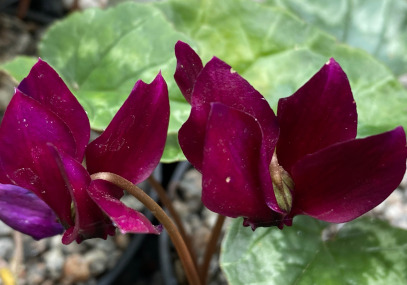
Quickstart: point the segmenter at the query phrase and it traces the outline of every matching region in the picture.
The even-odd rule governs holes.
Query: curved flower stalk
[[[102,135],[88,145],[90,130],[89,120],[84,110],[56,72],[46,63],[40,59],[34,66],[27,77],[19,85],[5,113],[0,129],[0,219],[15,229],[39,239],[64,232],[62,240],[64,244],[96,237],[105,238],[109,235],[114,235],[116,226],[121,232],[148,233],[158,234],[161,228],[154,226],[140,213],[125,206],[120,200],[124,191],[103,180],[91,180],[90,175],[97,172],[106,171],[120,175],[135,184],[141,182],[149,176],[159,162],[164,148],[169,118],[169,106],[167,86],[160,73],[150,85],[138,80],[129,96]],[[82,164],[85,159],[87,168]]]
[[[180,145],[187,158],[203,175],[202,201],[210,210],[229,217],[244,216],[244,225],[254,229],[259,226],[283,226],[292,224],[292,218],[297,215],[308,215],[327,222],[346,222],[356,218],[378,205],[399,185],[406,169],[407,148],[404,130],[400,127],[388,132],[361,139],[355,139],[357,131],[357,117],[356,106],[347,77],[337,62],[331,59],[303,86],[290,97],[280,99],[276,116],[263,96],[227,64],[214,56],[204,67],[199,57],[186,43],[178,42],[174,48],[178,62],[174,76],[184,96],[192,107],[190,116],[179,132]]]

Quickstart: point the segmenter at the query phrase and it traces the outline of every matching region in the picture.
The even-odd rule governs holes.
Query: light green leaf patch
[[[52,26],[41,41],[40,56],[53,66],[66,82],[68,86],[84,106],[94,129],[103,130],[128,96],[136,81],[140,79],[150,83],[161,69],[169,88],[171,115],[166,148],[162,161],[170,162],[184,158],[176,138],[178,130],[188,117],[190,107],[182,97],[173,79],[176,62],[174,50],[175,41],[182,40],[192,45],[206,63],[212,56],[217,56],[229,64],[262,93],[275,110],[278,100],[295,92],[332,57],[338,61],[348,75],[357,105],[359,122],[358,129],[359,136],[365,136],[387,131],[399,125],[407,126],[407,93],[388,69],[366,52],[340,43],[333,37],[299,18],[282,7],[275,7],[268,3],[261,4],[246,0],[172,0],[153,3],[125,3],[106,10],[90,10],[72,15]]]
[[[243,228],[241,219],[236,219],[232,224],[222,244],[221,265],[230,285],[272,285],[276,284],[305,285],[321,284],[334,285],[352,284],[358,285],[407,284],[407,231],[392,227],[385,222],[375,219],[361,218],[346,224],[339,228],[334,225],[327,224],[308,217],[301,216],[296,218],[292,227],[287,227],[282,230],[275,228],[258,228],[254,232],[249,228]]]
[[[225,0],[221,2],[213,0],[195,1],[194,5],[188,6],[185,1],[174,0],[156,4],[170,20],[177,24],[176,27],[194,39],[197,46],[197,51],[205,61],[215,55],[229,64],[265,96],[271,106],[275,111],[279,99],[291,95],[308,80],[332,57],[339,63],[347,74],[351,84],[358,111],[358,135],[362,137],[390,130],[400,125],[407,127],[407,92],[388,69],[366,52],[338,42],[334,37],[303,21],[283,8],[242,0]]]
[[[148,83],[152,81],[160,70],[167,82],[172,106],[176,105],[176,110],[171,112],[169,133],[176,133],[189,114],[189,106],[185,101],[172,78],[175,68],[176,62],[174,54],[174,45],[178,40],[191,41],[188,37],[176,31],[170,22],[168,22],[159,10],[149,5],[133,3],[125,3],[104,11],[95,9],[85,11],[81,13],[76,13],[51,27],[42,40],[40,46],[40,54],[42,58],[55,68],[84,107],[88,114],[92,128],[98,130],[105,129],[134,86],[137,80],[142,80]],[[171,161],[183,158],[177,140],[168,138],[163,160]]]
[[[38,58],[27,56],[17,56],[11,60],[1,64],[0,69],[4,70],[14,79],[18,82],[19,82],[26,77],[33,66],[36,62],[37,62]]]
[[[313,0],[266,0],[265,4],[271,6],[281,6],[291,11],[305,21],[312,24],[336,37],[337,40],[365,50],[388,65],[397,75],[407,73],[407,2],[403,0],[388,0],[382,1],[360,0],[341,0],[335,1]]]

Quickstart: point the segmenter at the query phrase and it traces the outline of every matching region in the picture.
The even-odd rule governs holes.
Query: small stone
[[[54,236],[48,239],[50,245],[48,245],[52,248],[58,248],[62,249],[64,249],[62,248],[66,246],[62,244],[61,236],[59,235],[55,235],[57,236]]]
[[[130,242],[130,235],[122,234],[118,233],[115,237],[115,239],[114,237],[115,243],[118,247],[118,248],[123,249],[127,248]]]
[[[218,214],[211,211],[206,208],[204,208],[203,211],[204,222],[207,226],[211,228],[215,225],[217,218]]]
[[[62,252],[59,248],[52,248],[52,249],[44,254],[44,260],[48,271],[50,276],[54,279],[58,279],[61,277],[62,273],[62,268],[64,264],[64,256]]]
[[[27,257],[34,257],[39,255],[44,252],[48,249],[49,241],[48,243],[47,239],[42,239],[37,241],[31,238],[32,237],[27,237],[27,239],[24,239],[24,256]]]
[[[116,247],[114,239],[112,236],[108,236],[106,240],[98,239],[93,239],[96,240],[95,247],[104,251],[105,252],[110,253],[114,251],[115,251]]]
[[[108,262],[107,263],[107,267],[108,269],[112,269],[117,263],[119,259],[122,255],[122,252],[117,250],[109,254]]]
[[[404,189],[404,190],[407,189],[407,173],[406,173],[403,178],[400,184],[399,188]]]
[[[46,264],[41,262],[39,263],[34,263],[29,266],[25,267],[27,268],[27,273],[26,279],[29,280],[29,284],[34,285],[40,284],[44,284],[45,279],[46,275],[46,269],[47,271]]]
[[[193,237],[194,248],[197,249],[198,256],[202,256],[203,255],[210,238],[211,232],[209,229],[203,226],[201,226],[194,232]]]
[[[73,242],[71,243],[63,246],[62,249],[64,253],[69,254],[78,253],[82,253],[86,251],[87,249],[87,247],[85,243],[81,243],[79,244],[75,242]]]
[[[4,223],[0,220],[0,236],[11,235],[12,231],[13,231],[13,229]]]
[[[108,257],[105,252],[100,249],[93,249],[85,254],[84,256],[84,260],[86,261],[89,266],[90,273],[93,275],[98,275],[102,273],[106,270],[108,261]]]
[[[0,238],[0,257],[7,260],[10,259],[13,253],[14,245],[14,243],[12,239],[8,237],[3,237],[5,238]]]
[[[186,218],[190,213],[187,204],[179,200],[173,200],[173,206],[179,215],[182,219]]]
[[[137,211],[141,211],[144,209],[144,205],[138,200],[136,199],[132,196],[126,193],[121,199],[121,202],[125,204],[128,207],[133,209]],[[142,189],[144,189],[143,187]]]
[[[85,281],[89,279],[91,274],[90,273],[89,265],[85,258],[83,257],[79,254],[75,253],[68,256],[67,257],[65,263],[63,267],[63,275],[66,280],[73,283]]]
[[[188,201],[192,199],[200,199],[202,191],[202,175],[197,170],[193,169],[192,169],[187,172],[186,172],[184,177],[180,183],[179,188],[183,191],[185,196]]]
[[[85,9],[98,7],[101,8],[106,7],[108,0],[79,0],[78,3],[78,8],[82,10]],[[66,9],[71,9],[73,8],[74,0],[63,0],[63,4]]]

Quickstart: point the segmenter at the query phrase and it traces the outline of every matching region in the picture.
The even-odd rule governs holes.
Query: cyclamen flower
[[[328,222],[347,222],[367,212],[383,201],[399,185],[405,172],[407,153],[405,132],[401,126],[391,131],[361,139],[355,139],[357,132],[357,117],[356,106],[347,77],[339,65],[332,59],[321,68],[309,81],[290,97],[280,99],[276,116],[263,96],[227,64],[214,56],[204,67],[198,55],[185,43],[178,42],[174,48],[178,62],[176,72],[174,76],[185,98],[192,106],[190,116],[179,132],[180,145],[188,160],[203,174],[202,202],[210,210],[229,217],[244,217],[244,225],[254,229],[259,226],[278,226],[291,225],[293,216],[306,215]]]
[[[152,172],[160,160],[165,143],[169,117],[169,104],[166,84],[160,73],[150,85],[139,80],[125,102],[101,136],[89,144],[90,130],[89,120],[84,110],[56,72],[46,63],[40,59],[34,66],[27,77],[19,85],[5,113],[0,129],[0,219],[15,229],[38,239],[62,233],[65,230],[62,240],[64,244],[96,237],[104,238],[115,233],[115,226],[123,232],[146,233],[158,234],[161,228],[153,226],[148,219],[138,212],[125,206],[120,201],[123,191],[102,180],[91,181],[90,174],[105,171],[120,175],[136,184],[147,178]],[[82,164],[86,155],[87,170]]]

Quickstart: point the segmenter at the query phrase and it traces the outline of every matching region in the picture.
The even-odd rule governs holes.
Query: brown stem
[[[150,183],[157,193],[161,202],[162,202],[165,208],[167,208],[170,214],[178,228],[182,237],[186,244],[193,259],[195,266],[196,268],[197,266],[197,260],[195,251],[193,249],[191,240],[189,236],[186,232],[181,219],[177,212],[174,208],[172,203],[167,194],[165,190],[159,182],[152,176],[151,176],[147,179],[149,183]]]
[[[118,175],[107,172],[102,172],[91,175],[92,180],[101,179],[112,183],[128,192],[146,206],[154,215],[167,231],[177,251],[183,265],[189,283],[193,285],[201,285],[201,283],[197,269],[194,264],[193,260],[186,244],[176,226],[161,207],[138,187],[129,181]]]
[[[17,17],[21,19],[24,19],[30,6],[31,0],[20,0],[18,5],[17,12]]]
[[[199,269],[200,269],[200,273],[201,283],[206,285],[207,281],[210,262],[214,253],[216,252],[218,240],[226,217],[222,215],[218,215],[215,225],[212,230],[212,232],[208,243],[205,251],[204,258],[202,264]]]

